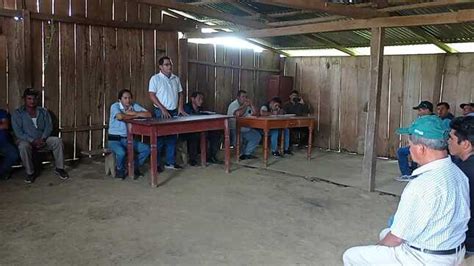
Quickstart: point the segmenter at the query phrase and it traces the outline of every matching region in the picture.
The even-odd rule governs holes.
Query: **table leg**
[[[307,159],[310,160],[311,158],[312,143],[313,139],[313,127],[311,127],[313,126],[309,127],[308,136],[308,144],[307,155]]]
[[[236,152],[236,157],[237,163],[240,159],[240,136],[241,132],[240,131],[241,129],[237,124],[236,129],[236,138],[235,143],[236,141],[236,148],[235,146]]]
[[[224,138],[225,156],[225,167],[226,173],[230,173],[230,134],[229,123],[228,119],[225,119],[224,122]]]
[[[266,129],[264,131],[264,143],[263,147],[264,163],[264,167],[267,167],[268,161],[268,137],[269,131],[270,130]]]
[[[283,157],[284,151],[284,140],[285,142],[284,133],[285,129],[280,129],[280,135],[281,133],[280,142],[280,152]]]
[[[201,158],[201,166],[204,167],[206,166],[207,154],[206,134],[206,132],[201,132],[200,135],[200,140]]]
[[[158,175],[157,171],[158,165],[158,161],[157,154],[158,156],[157,145],[157,139],[156,134],[152,133],[151,135],[150,133],[150,146],[151,150],[150,161],[150,181],[152,188],[157,187],[158,179]],[[156,129],[152,128],[151,130],[153,131]]]
[[[131,178],[135,177],[134,176],[134,158],[133,139],[133,132],[132,128],[133,126],[132,124],[128,124],[127,144],[127,160],[128,176]]]

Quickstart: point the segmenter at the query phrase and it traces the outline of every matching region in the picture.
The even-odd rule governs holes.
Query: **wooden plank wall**
[[[131,89],[136,100],[146,106],[151,107],[147,92],[149,78],[158,71],[158,58],[167,54],[175,63],[175,72],[178,73],[178,33],[173,31],[158,31],[150,29],[127,29],[32,20],[30,28],[31,46],[31,70],[33,87],[42,92],[42,104],[52,113],[56,131],[63,138],[66,148],[66,158],[78,158],[81,152],[104,147],[105,126],[108,122],[110,105],[117,100],[117,91],[126,88]],[[21,1],[0,1],[0,8],[17,9],[26,9],[32,12],[88,18],[107,21],[122,21],[161,24],[163,19],[161,9],[144,4],[139,4],[135,1],[119,0],[86,1],[80,0],[57,1],[47,0],[38,1],[33,0]],[[23,21],[3,16],[0,20],[0,107],[12,111],[22,104],[21,95],[27,84],[23,75],[27,70],[24,32],[28,32]],[[168,23],[178,23],[175,18],[164,15]]]
[[[260,106],[267,100],[266,89],[266,81],[269,75],[274,74],[279,74],[279,55],[268,51],[257,53],[249,49],[240,49],[224,47],[219,45],[188,43],[188,74],[187,85],[185,89],[189,95],[196,91],[202,92],[205,96],[204,108],[221,113],[226,113],[228,105],[235,97],[238,90],[241,89],[246,90],[256,105]]]
[[[396,158],[396,152],[399,146],[406,144],[406,140],[401,138],[394,132],[397,127],[409,125],[415,118],[417,112],[411,109],[422,100],[429,100],[435,104],[443,100],[450,104],[452,113],[456,115],[462,115],[459,104],[474,101],[474,54],[465,54],[443,55],[424,55],[386,56],[384,62],[383,85],[381,100],[381,115],[379,121],[379,130],[377,136],[377,156]],[[317,118],[317,129],[315,133],[315,145],[321,148],[348,152],[363,153],[367,112],[367,91],[369,79],[369,57],[314,57],[288,58],[285,62],[284,74],[295,77],[294,88],[302,93],[303,97],[310,105],[312,112]]]

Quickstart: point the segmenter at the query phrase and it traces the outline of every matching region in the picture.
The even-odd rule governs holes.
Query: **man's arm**
[[[178,109],[178,115],[182,115],[186,116],[189,114],[184,111],[184,97],[182,92],[179,92]]]
[[[400,245],[403,243],[403,239],[399,238],[391,233],[390,231],[383,239],[378,242],[378,245],[381,245],[391,247],[395,247]]]
[[[4,119],[0,119],[0,129],[7,130],[9,129],[9,123],[7,118],[2,118]]]
[[[21,117],[15,111],[12,115],[12,126],[14,133],[17,138],[17,139],[25,141],[30,142],[30,143],[34,141],[34,139],[30,137],[24,132],[21,121]]]
[[[237,117],[240,117],[244,115],[246,110],[248,106],[249,105],[243,104],[245,105],[241,105],[239,108],[234,111],[233,115]]]
[[[45,127],[42,134],[41,138],[45,140],[51,135],[52,131],[52,120],[48,110],[45,109],[45,121],[46,119]]]
[[[161,103],[156,96],[157,95],[153,92],[149,92],[149,96],[154,105],[158,107],[161,111],[163,119],[164,118],[170,118],[171,116],[168,111]]]

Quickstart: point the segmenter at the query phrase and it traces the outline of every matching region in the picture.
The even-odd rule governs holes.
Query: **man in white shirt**
[[[184,110],[183,104],[184,100],[183,91],[179,78],[171,72],[173,64],[170,58],[166,56],[159,58],[158,64],[159,62],[160,73],[153,75],[149,82],[149,96],[154,105],[154,112],[156,117],[166,119],[181,115],[188,115]],[[157,147],[159,152],[164,144],[166,147],[166,161],[165,168],[170,169],[178,169],[183,168],[176,164],[175,155],[175,151],[177,139],[177,135],[169,135],[171,136],[159,137],[157,140]],[[159,165],[159,158],[158,161],[158,166]]]
[[[256,108],[248,97],[246,90],[239,90],[237,94],[237,98],[229,105],[227,114],[237,117],[255,116],[259,114]],[[252,128],[242,127],[241,130],[241,137],[243,141],[242,153],[239,158],[240,160],[253,159],[257,158],[253,154],[262,137],[261,133],[257,130]],[[230,126],[232,139],[235,145],[235,132],[236,130],[235,119],[232,119]]]
[[[412,173],[418,177],[410,181],[403,192],[391,226],[380,233],[380,241],[375,245],[355,247],[348,249],[343,256],[344,265],[460,265],[464,259],[465,251],[464,242],[466,237],[467,225],[470,217],[469,198],[469,186],[467,177],[451,160],[447,153],[447,141],[448,133],[440,118],[436,116],[429,115],[420,117],[408,128],[402,128],[397,131],[401,134],[409,134],[410,153],[413,158],[420,166]]]

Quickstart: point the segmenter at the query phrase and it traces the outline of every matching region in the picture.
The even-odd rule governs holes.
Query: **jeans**
[[[251,155],[255,150],[258,145],[259,144],[262,137],[261,133],[257,130],[253,128],[249,130],[244,132],[241,132],[242,144],[242,154],[245,155]]]
[[[398,149],[397,153],[399,168],[402,175],[411,175],[413,170],[417,167],[417,164],[413,161],[411,167],[408,160],[408,156],[410,155],[409,146],[405,146]]]
[[[116,160],[116,167],[118,172],[124,174],[126,169],[125,165],[125,161],[127,153],[127,138],[122,138],[120,141],[116,140],[111,141],[110,139],[108,142],[108,148],[114,152]],[[142,166],[150,154],[150,147],[146,144],[135,140],[133,144],[134,151],[138,154],[135,158],[135,168],[137,171],[139,166]]]
[[[0,176],[1,176],[5,175],[11,171],[11,166],[19,159],[19,155],[17,150],[15,146],[9,142],[5,141],[0,143],[0,154],[3,158],[3,159],[0,164]]]
[[[270,138],[271,140],[271,148],[272,152],[276,152],[278,148],[278,142],[279,144],[278,138],[280,130],[281,129],[273,129],[269,131]],[[287,128],[285,129],[284,130],[284,149],[286,152],[289,148],[290,141],[289,134],[290,130]]]
[[[170,165],[175,165],[176,163],[175,154],[176,156],[176,151],[177,135],[167,135],[169,136],[158,137],[157,140],[157,146],[158,154],[157,159],[158,157],[158,165],[160,161],[160,152],[163,146],[166,146],[166,163]],[[162,113],[160,109],[155,107],[154,109],[154,113],[156,118],[161,118]],[[168,110],[171,116],[175,116],[178,114],[177,110]]]

